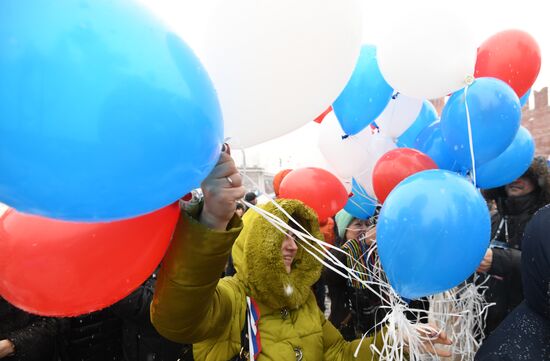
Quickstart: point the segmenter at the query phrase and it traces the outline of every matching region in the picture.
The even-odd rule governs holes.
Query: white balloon
[[[396,144],[391,137],[385,136],[379,133],[373,133],[369,130],[360,133],[359,136],[368,142],[367,151],[368,149],[368,158],[369,162],[362,172],[353,176],[356,180],[372,198],[377,199],[373,188],[373,181],[372,177],[374,168],[379,159],[385,154],[390,151],[397,148]]]
[[[423,106],[423,101],[419,99],[408,97],[406,95],[398,93],[392,98],[382,113],[374,122],[379,126],[381,134],[391,137],[395,139],[405,132],[417,118]]]
[[[385,79],[392,87],[403,94],[421,99],[432,99],[444,96],[462,88],[466,85],[465,81],[474,74],[475,65],[477,54],[477,46],[474,34],[468,23],[468,14],[461,12],[461,3],[451,7],[448,2],[437,0],[425,0],[400,2],[392,15],[393,24],[389,24],[378,45],[378,64]],[[465,10],[472,11],[464,6]]]
[[[320,126],[318,145],[325,159],[337,176],[344,178],[350,178],[355,174],[362,172],[368,164],[368,147],[366,137],[352,136],[345,137],[346,133],[342,129],[338,120],[333,111],[325,117]]]
[[[234,147],[248,147],[285,134],[313,120],[335,100],[350,79],[360,52],[362,29],[361,7],[358,0],[210,0],[212,4],[202,51],[198,54],[209,73],[217,90],[223,113],[227,137],[232,137]]]

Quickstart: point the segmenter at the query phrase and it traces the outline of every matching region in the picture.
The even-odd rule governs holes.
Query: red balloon
[[[48,316],[73,316],[98,310],[113,304],[128,295],[150,276],[160,262],[169,244],[179,213],[179,208],[176,203],[160,210],[140,217],[109,223],[73,223],[23,214],[11,209],[5,212],[0,218],[0,295],[14,305],[28,312]]]
[[[524,31],[516,30],[508,30],[497,33],[485,41],[478,50],[477,61],[475,71],[475,77],[492,77],[497,78],[506,82],[514,89],[518,97],[522,97],[533,85],[539,73],[541,66],[541,54],[540,47],[532,36]]]
[[[348,199],[348,193],[343,185],[338,178],[331,173],[323,169],[317,168],[300,168],[292,171],[285,176],[280,186],[279,193],[281,198],[296,199],[301,201],[316,211],[316,212],[321,223],[329,217],[334,215],[344,207]]]
[[[430,169],[438,169],[437,164],[427,155],[417,150],[409,148],[397,148],[386,153],[379,159],[373,170],[373,185],[374,191],[380,203],[383,203],[392,190],[404,179],[418,172]]]

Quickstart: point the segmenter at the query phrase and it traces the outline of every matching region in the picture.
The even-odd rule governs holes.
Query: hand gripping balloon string
[[[464,89],[464,94],[466,114],[467,121],[468,133],[470,153],[472,165],[472,175],[473,185],[476,186],[476,171],[475,160],[473,140],[471,120],[468,103],[467,98],[468,91],[470,84],[467,83],[466,87]],[[467,78],[467,82],[469,81],[473,83],[472,79]]]

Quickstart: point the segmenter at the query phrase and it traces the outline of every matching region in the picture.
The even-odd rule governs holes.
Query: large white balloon
[[[367,143],[366,137],[352,136],[347,137],[333,111],[325,117],[320,126],[318,145],[325,159],[337,176],[344,178],[350,178],[354,175],[362,172],[367,166],[369,162],[368,158]]]
[[[468,16],[460,10],[462,5],[450,6],[448,2],[439,0],[424,0],[422,1],[401,1],[394,9],[392,15],[392,22],[381,36],[378,44],[378,64],[385,79],[394,89],[406,95],[422,99],[432,99],[444,96],[466,86],[465,81],[469,76],[473,76],[477,54],[477,48],[476,39],[469,25]],[[463,6],[466,10],[471,11],[469,7]]]
[[[353,178],[359,183],[372,198],[377,199],[373,188],[373,181],[372,177],[374,168],[379,159],[386,153],[397,148],[396,144],[391,137],[385,136],[379,133],[373,133],[368,129],[360,133],[359,135],[367,144],[368,158],[368,162],[363,171],[358,174],[355,174]]]
[[[205,0],[212,2],[202,48],[198,53],[210,75],[217,90],[223,113],[227,136],[232,138],[232,144],[237,147],[248,147],[285,134],[313,120],[335,100],[350,79],[360,52],[362,29],[361,7],[357,0]]]
[[[380,116],[374,121],[380,129],[380,133],[395,139],[405,132],[417,118],[422,108],[423,100],[409,97],[401,93],[394,95]]]

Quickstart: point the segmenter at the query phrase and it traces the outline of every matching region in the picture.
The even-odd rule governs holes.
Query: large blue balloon
[[[518,97],[512,88],[503,81],[493,78],[479,78],[468,88],[467,100],[471,123],[474,154],[474,158],[477,166],[495,158],[509,146],[515,137],[521,121],[521,108]],[[469,169],[472,167],[464,89],[453,94],[443,109],[441,120],[441,128],[444,140],[457,162]]]
[[[447,146],[443,140],[439,121],[435,121],[423,130],[420,133],[416,138],[415,142],[412,148],[416,149],[428,155],[437,164],[440,169],[444,169],[452,171],[460,171],[461,167],[458,165]]]
[[[365,189],[354,179],[352,179],[352,197],[349,198],[344,208],[346,211],[354,217],[359,219],[366,220],[373,216],[376,210],[377,201],[368,195]]]
[[[66,220],[89,221],[122,219],[150,212],[169,204],[200,184],[216,163],[223,138],[223,126],[217,97],[206,72],[190,49],[133,0],[55,0],[3,0],[0,5],[0,135],[0,201],[22,211]]]
[[[346,134],[351,135],[357,134],[377,118],[385,108],[392,96],[393,90],[387,83],[383,77],[379,69],[376,56],[376,50],[375,46],[369,45],[364,45],[361,50],[360,57],[350,80],[342,92],[333,104],[333,109],[337,118]]]
[[[477,189],[463,177],[451,172],[442,170],[429,170],[412,175],[400,183],[387,198],[382,208],[377,226],[377,242],[381,263],[391,285],[403,298],[414,299],[441,292],[456,286],[474,272],[479,265],[489,244],[490,234],[490,222],[489,211],[483,198]]]
[[[397,139],[397,143],[400,147],[404,147],[413,148],[417,138],[420,133],[431,124],[438,119],[438,115],[437,111],[431,102],[427,100],[424,100],[420,113],[416,119],[410,127]]]
[[[496,188],[511,183],[525,173],[531,164],[535,154],[535,143],[529,131],[525,127],[520,127],[511,145],[502,153],[496,158],[480,166],[476,171],[476,178],[477,186],[481,188]]]

